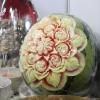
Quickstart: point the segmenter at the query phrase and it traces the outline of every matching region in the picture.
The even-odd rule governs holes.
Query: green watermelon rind
[[[82,91],[83,88],[85,88],[85,84],[87,84],[91,78],[91,74],[93,73],[93,67],[95,59],[94,60],[95,56],[95,52],[94,54],[95,50],[92,46],[91,43],[91,42],[92,41],[88,40],[88,44],[85,50],[86,54],[86,58],[85,56],[86,61],[86,65],[83,72],[76,76],[75,77],[73,81],[71,83],[70,89],[69,90],[69,94],[70,92],[74,93],[72,92],[77,92]]]

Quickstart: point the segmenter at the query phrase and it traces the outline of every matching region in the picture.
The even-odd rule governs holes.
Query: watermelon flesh
[[[25,38],[22,46],[20,52],[20,67],[21,67],[23,71],[22,73],[26,75],[25,76],[24,78],[28,84],[29,84],[32,89],[36,88],[37,89],[41,87],[42,88],[45,90],[53,92],[56,91],[63,91],[64,87],[66,87],[68,80],[68,78],[73,77],[75,77],[81,74],[84,70],[87,64],[87,60],[86,62],[84,51],[85,51],[88,44],[88,40],[86,35],[83,29],[78,27],[77,26],[77,22],[74,18],[70,16],[58,15],[52,15],[42,19],[33,26],[32,27],[28,33]],[[22,65],[25,64],[24,66]]]

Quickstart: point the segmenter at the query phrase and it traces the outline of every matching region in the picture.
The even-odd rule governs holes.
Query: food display
[[[78,92],[84,88],[84,85],[86,88],[86,84],[91,80],[92,73],[94,72],[95,56],[95,48],[92,39],[92,34],[88,27],[82,21],[75,17],[74,16],[55,14],[56,15],[51,15],[43,18],[38,22],[34,25],[32,27],[29,31],[25,38],[20,50],[20,62],[19,60],[20,69],[24,78],[26,82],[31,88],[31,89],[39,94],[66,94],[71,93]]]

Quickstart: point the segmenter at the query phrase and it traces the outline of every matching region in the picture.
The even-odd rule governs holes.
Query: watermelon
[[[71,16],[59,15],[55,14],[44,18],[42,19],[33,26],[31,28],[25,38],[20,51],[20,60],[19,65],[20,63],[20,68],[23,74],[23,76],[26,82],[31,88],[31,89],[39,94],[73,94],[77,92],[80,92],[80,90],[84,89],[86,84],[88,84],[91,79],[92,74],[94,70],[95,58],[95,47],[92,40],[90,31],[88,29],[83,22],[75,17]]]
[[[93,74],[95,67],[94,69],[95,63],[95,48],[93,47],[93,43],[92,45],[90,38],[88,41],[88,44],[85,50],[84,49],[85,58],[86,62],[85,67],[83,71],[83,72],[78,75],[74,77],[73,81],[71,81],[71,84],[69,89],[69,93],[73,93],[71,94],[79,92],[86,88],[87,88],[86,85],[87,83],[88,85],[88,81],[89,83],[92,77],[92,72]]]

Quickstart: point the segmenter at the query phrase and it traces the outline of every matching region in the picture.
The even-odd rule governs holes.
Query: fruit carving
[[[46,17],[41,20],[34,25],[32,27],[26,36],[20,51],[20,67],[26,81],[32,87],[36,88],[41,87],[49,91],[57,91],[63,89],[67,82],[69,77],[73,77],[80,74],[84,69],[85,67],[85,58],[83,52],[87,45],[87,38],[84,32],[80,29],[76,27],[76,22],[73,17],[69,16],[56,15],[53,15]]]

